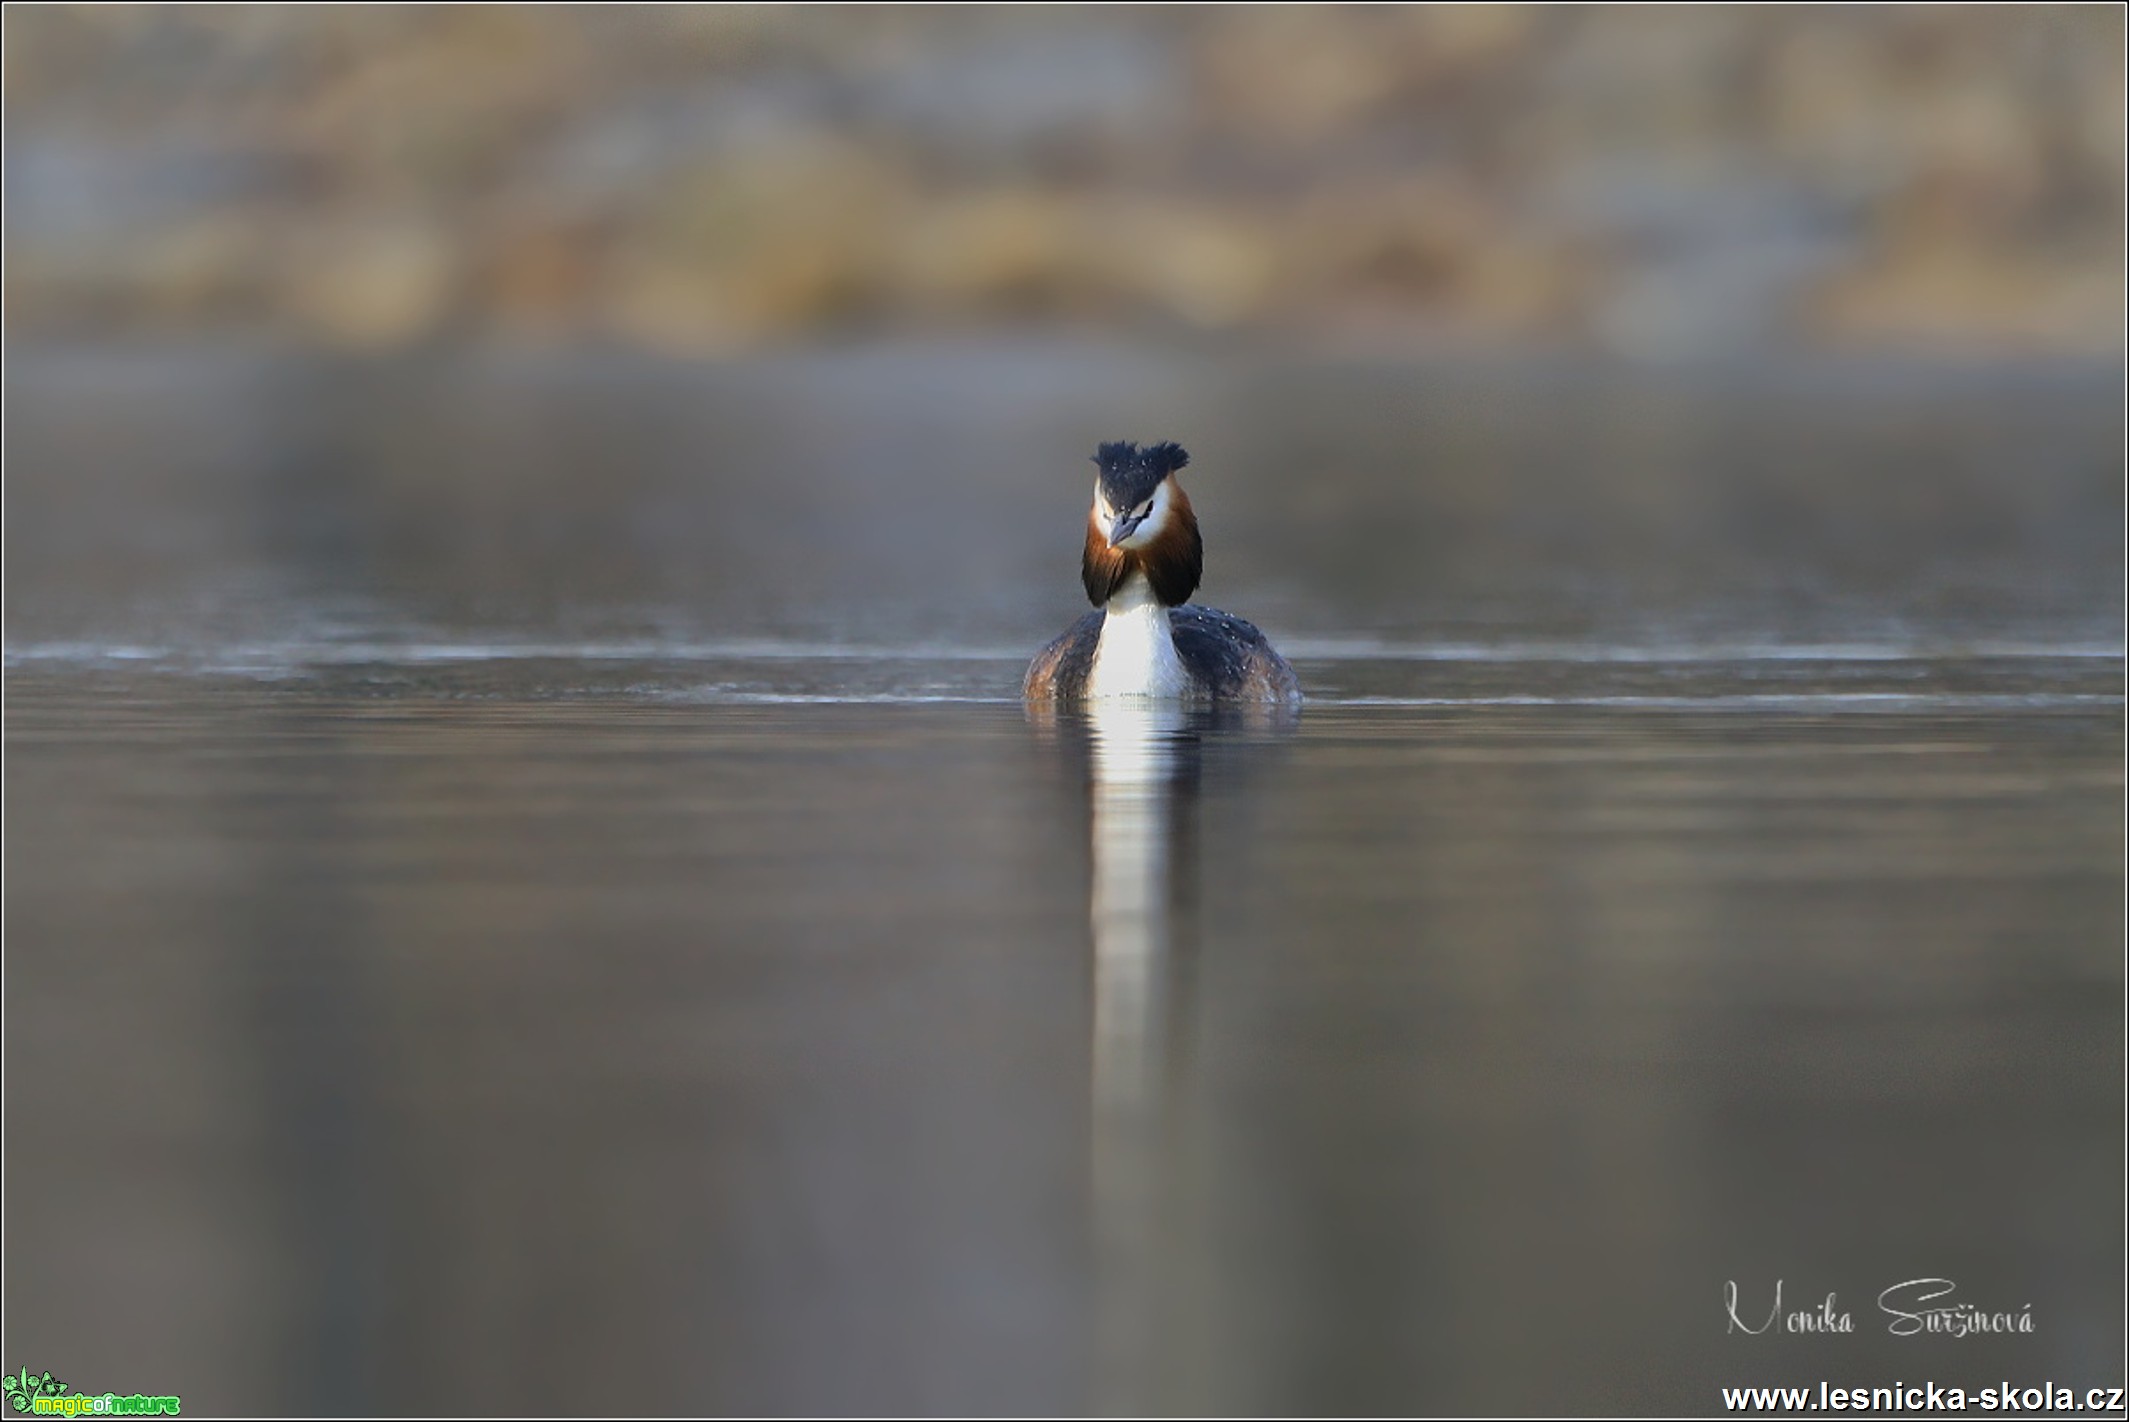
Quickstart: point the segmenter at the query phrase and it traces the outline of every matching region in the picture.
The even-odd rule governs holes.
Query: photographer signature
[[[1888,1331],[1897,1337],[1928,1333],[1962,1337],[1980,1333],[2032,1333],[2034,1329],[2030,1302],[2016,1311],[1990,1311],[1951,1297],[1957,1289],[1953,1280],[1923,1277],[1889,1286],[1877,1296],[1878,1307],[1888,1318]],[[1740,1293],[1735,1280],[1724,1283],[1724,1304],[1728,1319],[1727,1331],[1758,1335],[1769,1333],[1854,1333],[1853,1315],[1839,1309],[1836,1294],[1830,1291],[1814,1308],[1784,1311],[1782,1281],[1776,1281],[1770,1308],[1753,1323],[1740,1313]]]

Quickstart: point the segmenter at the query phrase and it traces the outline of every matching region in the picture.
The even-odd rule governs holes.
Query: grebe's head
[[[1159,601],[1171,606],[1187,601],[1201,579],[1202,546],[1193,510],[1174,474],[1190,462],[1186,450],[1170,441],[1141,448],[1132,442],[1101,443],[1093,461],[1099,467],[1083,557],[1083,582],[1090,600],[1098,608],[1136,573],[1145,575]]]
[[[1141,448],[1128,441],[1101,444],[1093,460],[1099,468],[1092,515],[1110,548],[1142,548],[1154,542],[1167,527],[1177,489],[1172,474],[1189,463],[1188,453],[1172,441]]]

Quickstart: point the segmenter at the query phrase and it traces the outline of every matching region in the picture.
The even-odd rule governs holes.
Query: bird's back
[[[1191,602],[1169,609],[1171,629],[1177,653],[1190,674],[1193,684],[1215,700],[1282,701],[1298,700],[1301,686],[1292,668],[1253,624],[1222,611]]]
[[[1038,652],[1028,668],[1023,685],[1023,698],[1035,700],[1077,701],[1084,697],[1106,613],[1099,608],[1084,615],[1062,634]]]

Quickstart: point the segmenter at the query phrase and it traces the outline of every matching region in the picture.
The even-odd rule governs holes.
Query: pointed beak
[[[1144,515],[1123,514],[1115,519],[1108,536],[1109,547],[1114,548],[1131,536],[1144,521]]]

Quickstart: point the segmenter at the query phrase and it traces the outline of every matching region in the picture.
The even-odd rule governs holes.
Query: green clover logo
[[[58,1396],[67,1392],[67,1385],[57,1379],[47,1370],[40,1375],[31,1374],[25,1366],[16,1374],[0,1378],[0,1390],[18,1412],[30,1412],[34,1399],[43,1396]]]

